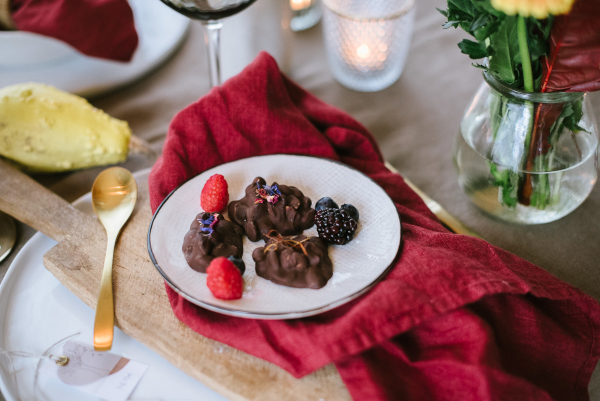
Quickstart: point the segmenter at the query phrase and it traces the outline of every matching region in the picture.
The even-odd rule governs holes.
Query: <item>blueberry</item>
[[[317,201],[317,202],[315,206],[315,211],[319,211],[326,208],[332,208],[336,209],[340,208],[338,206],[331,198],[327,197],[324,197]]]
[[[358,222],[359,218],[359,213],[357,209],[353,205],[349,204],[344,204],[339,208],[349,214],[351,218],[357,222]]]
[[[245,264],[241,258],[237,258],[233,256],[229,256],[228,258],[240,271],[242,275],[244,274],[245,270]]]

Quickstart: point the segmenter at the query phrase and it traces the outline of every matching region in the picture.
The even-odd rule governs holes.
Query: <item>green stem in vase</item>
[[[529,50],[528,41],[526,22],[525,18],[522,16],[518,16],[517,23],[517,34],[523,74],[524,88],[525,92],[533,92],[533,79],[530,54]],[[527,136],[525,142],[526,155],[527,155],[531,139],[533,123],[533,104],[526,102],[530,111],[530,117],[528,125]]]
[[[517,33],[520,53],[521,57],[523,74],[524,84],[524,90],[528,92],[533,92],[534,90],[533,77],[530,54],[528,44],[528,37],[527,32],[526,21],[523,16],[518,16],[517,25]]]
[[[533,92],[534,85],[533,82],[530,54],[528,44],[528,40],[526,22],[525,18],[522,16],[518,16],[517,23],[517,34],[523,74],[524,90],[528,92]],[[529,111],[529,118],[527,130],[527,135],[525,139],[525,160],[527,159],[532,135],[534,112],[534,108],[532,102],[526,102],[527,108]]]
[[[517,19],[517,35],[523,75],[523,87],[526,92],[534,92],[534,84],[531,63],[531,59],[528,42],[528,38],[526,20],[524,17],[519,15]],[[527,130],[524,146],[524,155],[522,165],[523,169],[527,171],[527,161],[529,157],[531,142],[533,133],[534,121],[534,105],[530,102],[526,102],[526,107],[529,112]],[[522,192],[524,186],[534,179],[533,175],[525,173],[519,185]],[[534,204],[538,207],[546,203],[539,199],[539,194],[536,194]],[[526,206],[532,203],[529,198]]]

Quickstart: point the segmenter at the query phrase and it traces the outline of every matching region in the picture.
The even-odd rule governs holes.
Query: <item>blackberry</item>
[[[244,261],[240,258],[236,258],[235,256],[229,256],[228,259],[239,269],[241,274],[243,275],[245,271],[245,265]]]
[[[344,204],[339,208],[342,210],[346,211],[350,216],[353,219],[357,222],[359,221],[359,213],[357,209],[357,208],[350,204]]]
[[[339,245],[344,245],[352,240],[357,228],[357,223],[346,211],[334,208],[326,208],[316,212],[315,221],[319,237],[326,242]]]
[[[328,208],[333,208],[338,209],[338,205],[330,198],[328,197],[324,197],[320,199],[316,202],[315,209],[317,211]]]

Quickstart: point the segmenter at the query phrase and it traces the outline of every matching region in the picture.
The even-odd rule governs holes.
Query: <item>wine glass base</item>
[[[14,245],[16,241],[17,234],[16,225],[14,221],[11,217],[7,215],[0,211],[0,263],[8,256]]]

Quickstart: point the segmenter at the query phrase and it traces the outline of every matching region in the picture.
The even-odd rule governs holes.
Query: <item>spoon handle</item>
[[[101,286],[96,311],[94,329],[94,347],[96,351],[109,351],[112,347],[114,331],[114,311],[113,288],[112,277],[114,249],[118,233],[111,232],[107,232],[107,248],[101,281]]]

